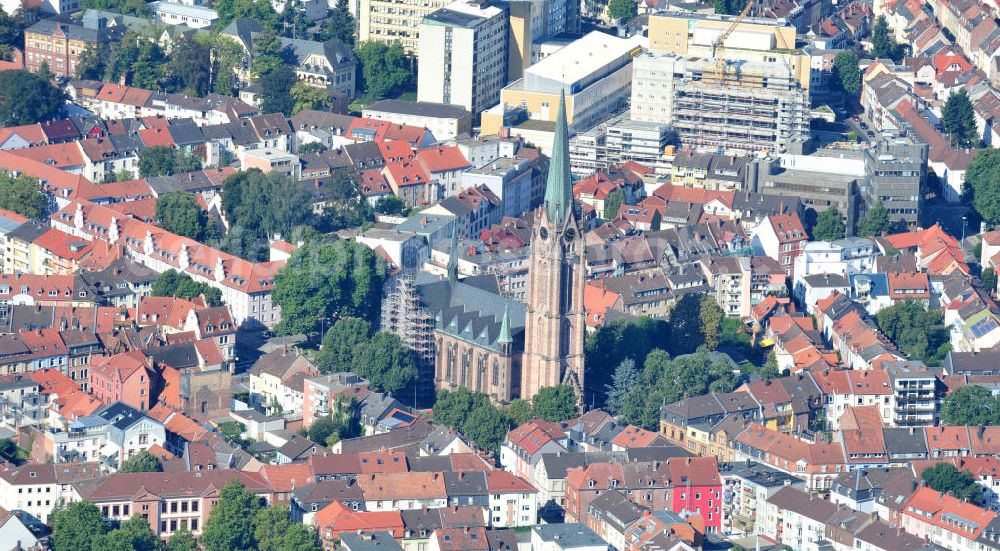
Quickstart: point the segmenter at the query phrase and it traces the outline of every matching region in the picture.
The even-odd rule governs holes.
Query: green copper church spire
[[[505,305],[504,313],[502,318],[500,332],[497,343],[502,344],[512,343],[512,337],[510,331],[510,323],[508,311],[508,306]]]
[[[552,220],[558,224],[563,222],[568,211],[572,205],[572,180],[570,166],[568,139],[568,128],[566,116],[565,93],[561,90],[557,119],[555,126],[551,159],[547,179],[545,195],[545,204],[548,216]]]

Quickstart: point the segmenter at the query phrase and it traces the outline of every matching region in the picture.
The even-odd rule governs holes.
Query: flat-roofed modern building
[[[449,140],[459,135],[471,133],[472,125],[472,113],[460,105],[421,101],[416,102],[393,99],[385,99],[366,106],[362,113],[364,118],[388,121],[393,123],[428,128],[437,140]]]
[[[647,40],[643,37],[620,38],[597,31],[593,31],[526,69],[523,78],[509,84],[500,92],[500,102],[482,113],[481,127],[483,134],[496,134],[504,127],[512,127],[512,133],[517,133],[516,127],[527,120],[529,128],[550,133],[555,123],[560,92],[566,93],[567,122],[571,133],[588,129],[621,111],[627,106],[632,83],[632,62]],[[550,139],[539,139],[537,144],[546,150],[552,136],[545,136]]]
[[[508,34],[507,9],[492,4],[489,0],[459,0],[426,16],[420,24],[420,50],[418,76],[418,100],[422,101],[459,105],[476,115],[497,102],[507,78],[507,48]]]

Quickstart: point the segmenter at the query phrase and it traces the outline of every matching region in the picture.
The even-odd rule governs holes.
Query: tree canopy
[[[845,237],[845,226],[842,213],[835,207],[830,207],[819,214],[812,232],[814,240],[821,241],[833,241]]]
[[[155,215],[159,226],[168,231],[205,243],[218,237],[219,231],[207,214],[199,205],[193,193],[182,191],[175,191],[166,193],[157,197],[156,202]]]
[[[315,364],[322,373],[333,373],[350,371],[355,368],[355,359],[361,347],[366,345],[370,341],[372,334],[371,324],[360,318],[347,316],[337,320],[327,331],[323,338],[321,347],[316,356]]]
[[[731,15],[739,14],[745,6],[747,4],[741,0],[713,0],[713,7],[716,14]]]
[[[82,4],[85,9],[93,9],[105,11],[110,11],[132,16],[141,17],[147,17],[151,14],[147,3],[142,0],[83,0]]]
[[[856,53],[846,50],[838,53],[834,59],[834,78],[833,82],[835,87],[842,91],[852,95],[859,93],[861,86],[861,81],[859,63],[859,59]]]
[[[254,521],[257,514],[262,508],[259,498],[244,488],[239,482],[234,480],[225,485],[220,492],[218,503],[214,506],[204,527],[200,541],[205,551],[227,551],[235,549],[253,549],[256,543],[254,535]]]
[[[351,12],[348,0],[337,0],[335,7],[331,10],[330,15],[323,23],[320,28],[313,37],[314,40],[322,42],[333,39],[339,40],[349,47],[354,47],[356,40],[355,32],[356,24],[355,19]]]
[[[562,384],[550,387],[542,387],[531,400],[533,413],[535,417],[554,422],[564,421],[575,417],[579,414],[577,404],[577,396],[569,385]]]
[[[274,28],[278,20],[278,16],[270,0],[217,0],[213,6],[219,17],[215,27],[223,29],[236,19],[247,17],[255,20],[266,28]]]
[[[163,541],[152,532],[148,519],[139,515],[135,514],[117,528],[109,531],[98,538],[92,547],[92,551],[162,551],[164,547]]]
[[[368,380],[373,388],[378,391],[396,394],[415,383],[418,373],[411,351],[396,334],[387,332],[378,332],[373,335],[371,339],[357,350],[356,355],[355,372]]]
[[[205,95],[211,90],[212,72],[212,54],[211,49],[200,41],[189,39],[180,39],[174,45],[166,69],[171,89],[200,97]]]
[[[913,301],[902,301],[881,310],[876,314],[878,324],[883,333],[911,358],[919,360],[930,366],[940,366],[951,347],[949,333],[943,322],[943,315],[937,308],[929,309],[923,304]]]
[[[596,331],[587,335],[585,343],[585,368],[588,394],[584,400],[589,404],[594,404],[599,407],[605,404],[605,394],[608,390],[617,367],[626,359],[631,359],[640,366],[649,352],[669,339],[669,325],[664,321],[642,316],[632,320],[612,320],[599,327]]]
[[[16,178],[7,172],[1,172],[0,177],[0,208],[15,212],[31,219],[38,219],[45,215],[48,209],[49,203],[48,197],[43,191],[38,179],[23,173]]]
[[[630,392],[639,382],[639,373],[636,367],[635,361],[631,358],[625,358],[618,366],[615,370],[611,383],[607,385],[607,389],[604,409],[610,414],[614,416],[620,415],[624,407],[625,400]]]
[[[984,289],[992,295],[996,293],[997,289],[997,283],[998,281],[996,271],[991,267],[985,267],[981,273],[981,281]]]
[[[889,231],[891,224],[887,210],[884,205],[883,201],[879,199],[874,206],[870,208],[862,219],[858,221],[856,234],[861,237],[872,237],[882,235]]]
[[[439,423],[462,432],[479,448],[493,453],[497,452],[513,422],[505,411],[493,405],[485,393],[470,391],[462,386],[453,391],[440,390],[432,410],[435,423]]]
[[[701,297],[699,317],[701,325],[701,330],[704,340],[705,346],[710,350],[716,350],[720,344],[722,322],[725,315],[714,296],[710,294],[706,294]]]
[[[895,42],[890,30],[886,19],[884,15],[880,15],[877,19],[872,32],[872,41],[873,47],[872,54],[875,59],[890,59],[894,62],[899,63],[905,54],[905,47]]]
[[[293,104],[291,111],[293,115],[306,110],[328,110],[333,105],[327,92],[323,89],[309,84],[303,81],[298,81],[293,84],[290,90],[290,94]]]
[[[713,362],[706,349],[702,348],[695,353],[672,359],[664,350],[654,350],[647,356],[642,370],[639,375],[639,383],[631,389],[624,401],[621,416],[625,422],[641,426],[655,431],[659,424],[660,408],[664,403],[671,403],[679,400],[685,396],[698,396],[713,390],[723,392],[733,391],[736,382],[729,363],[721,360]]]
[[[943,399],[941,411],[941,424],[952,426],[987,426],[1000,424],[1000,398],[994,397],[990,391],[981,386],[969,385],[954,390]]]
[[[961,88],[950,94],[942,110],[942,120],[944,128],[949,137],[953,146],[963,148],[969,148],[978,146],[980,139],[977,128],[973,106],[966,88]]]
[[[138,159],[140,175],[144,178],[148,178],[165,175],[170,175],[195,171],[202,169],[202,163],[198,158],[181,150],[164,146],[154,146],[141,151]]]
[[[385,261],[368,247],[351,240],[314,240],[306,243],[295,251],[277,275],[272,300],[281,307],[282,319],[277,329],[280,334],[312,333],[319,327],[322,319],[344,316],[354,316],[367,320],[378,320],[384,282],[388,275],[388,267]]]
[[[143,450],[124,461],[118,471],[122,473],[155,472],[163,472],[163,466],[160,459],[146,450]]]
[[[987,148],[978,152],[966,171],[965,180],[966,203],[970,202],[986,224],[995,225],[1000,224],[1000,150],[992,148]]]
[[[327,231],[336,231],[341,229],[361,226],[374,219],[373,210],[367,201],[360,193],[357,180],[354,173],[344,169],[340,169],[333,172],[324,189],[326,198],[329,203],[322,216],[323,225]]]
[[[230,253],[252,261],[268,259],[269,238],[276,235],[291,236],[296,228],[309,224],[312,220],[312,198],[308,187],[297,183],[277,172],[264,173],[256,168],[233,175],[226,179],[223,185],[222,209],[230,225],[230,229],[223,241],[223,249]]]
[[[977,506],[982,506],[984,502],[983,495],[983,487],[976,483],[976,477],[970,472],[966,470],[960,470],[950,463],[941,462],[925,469],[921,475],[921,479],[926,482],[928,486],[939,492],[946,493],[961,500],[965,500]]]
[[[262,112],[269,113],[281,113],[288,117],[293,113],[295,102],[292,92],[297,82],[294,68],[287,65],[281,65],[268,72],[266,76],[261,79],[260,104]]]
[[[218,306],[222,304],[222,296],[220,290],[205,283],[195,282],[188,274],[175,271],[171,269],[161,273],[153,283],[151,291],[152,296],[169,297],[178,297],[186,299],[204,295],[207,304],[211,306]]]
[[[361,74],[366,98],[373,102],[400,93],[411,81],[412,75],[409,69],[404,50],[398,42],[388,44],[381,42],[367,41],[359,44],[356,50],[356,55],[361,66]]]
[[[611,191],[605,200],[604,207],[604,220],[610,221],[616,218],[624,202],[624,193],[620,187]],[[634,2],[630,0],[624,0],[627,2],[634,6]]]
[[[53,551],[70,551],[89,550],[107,532],[108,528],[102,518],[100,510],[90,501],[77,501],[63,507],[57,505],[51,517],[52,532],[50,544]]]
[[[609,16],[613,22],[625,22],[630,20],[636,16],[637,12],[637,6],[635,1],[631,0],[610,0],[608,7]]]
[[[0,72],[0,124],[6,127],[11,126],[28,125],[52,120],[62,115],[66,100],[64,92],[51,84],[48,80],[24,70],[10,70]]]

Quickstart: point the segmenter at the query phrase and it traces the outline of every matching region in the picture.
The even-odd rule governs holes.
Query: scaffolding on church
[[[422,379],[426,383],[434,378],[434,338],[435,320],[422,304],[414,283],[414,278],[408,274],[396,277],[388,283],[386,295],[382,305],[381,330],[396,334],[412,352]]]

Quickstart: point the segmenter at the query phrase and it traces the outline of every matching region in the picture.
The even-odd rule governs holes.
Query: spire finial
[[[458,248],[457,231],[457,220],[453,222],[451,234],[451,238],[447,271],[448,280],[453,283],[457,281],[458,270],[457,261]]]
[[[565,99],[565,91],[561,89],[557,119],[555,125],[552,152],[546,186],[545,199],[546,210],[549,218],[557,223],[561,223],[572,205],[572,178],[570,167],[568,140],[568,129]]]
[[[504,311],[501,323],[500,333],[497,342],[501,344],[507,344],[512,343],[512,337],[510,333],[510,323],[508,309],[508,305],[505,305]]]

